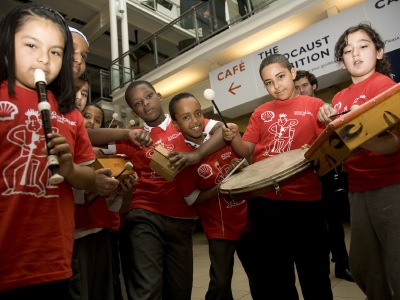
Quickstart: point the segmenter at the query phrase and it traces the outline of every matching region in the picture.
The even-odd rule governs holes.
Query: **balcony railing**
[[[228,27],[249,17],[254,13],[264,9],[277,0],[246,0],[249,8],[243,16],[237,14],[231,18],[225,17],[225,1],[213,0],[198,4],[132,48],[117,59],[112,62],[110,69],[110,94],[114,91],[150,72],[188,50],[227,29]],[[150,0],[155,5],[164,0]]]

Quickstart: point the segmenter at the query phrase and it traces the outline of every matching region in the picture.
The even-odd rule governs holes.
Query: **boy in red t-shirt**
[[[250,221],[248,215],[247,200],[236,199],[234,203],[229,196],[218,193],[219,184],[231,170],[230,164],[235,160],[239,160],[229,145],[219,151],[207,157],[197,164],[188,167],[178,174],[176,180],[180,191],[188,205],[196,208],[198,214],[209,243],[209,254],[211,263],[210,270],[210,282],[205,299],[232,299],[231,285],[233,272],[234,256],[236,251],[246,272],[251,276],[251,269],[252,248],[249,242]],[[181,151],[192,151],[208,140],[210,136],[204,132],[204,119],[199,101],[191,94],[187,93],[182,93],[173,97],[168,105],[173,125],[183,133],[185,140],[177,149]]]
[[[296,267],[304,299],[333,299],[329,276],[330,271],[328,233],[321,202],[321,186],[316,173],[310,172],[299,179],[281,188],[281,195],[271,192],[248,201],[253,230],[259,244],[255,249],[260,271],[257,275],[255,285],[256,294],[255,299],[298,299],[294,281],[294,264]],[[321,99],[297,94],[294,83],[296,72],[285,56],[278,54],[273,54],[264,59],[260,66],[260,74],[263,82],[268,91],[275,99],[258,107],[252,115],[242,139],[235,124],[229,124],[229,129],[222,128],[225,140],[231,141],[231,146],[240,157],[247,157],[253,154],[253,163],[277,154],[300,148],[306,144],[312,144],[324,128],[324,124],[318,121],[317,116],[320,107],[325,104]]]
[[[175,180],[168,182],[149,167],[151,156],[153,152],[152,141],[156,144],[160,144],[171,151],[183,141],[182,133],[173,126],[170,117],[164,113],[161,105],[162,97],[148,81],[135,81],[126,89],[125,98],[128,105],[133,109],[134,113],[145,121],[141,135],[135,135],[134,139],[139,140],[143,144],[150,142],[144,147],[135,146],[130,140],[129,134],[133,134],[131,130],[125,129],[97,129],[89,131],[89,136],[94,145],[102,145],[116,141],[115,145],[109,145],[109,150],[114,153],[125,154],[132,158],[133,166],[139,177],[132,195],[132,200],[129,213],[125,220],[125,227],[129,236],[130,267],[127,290],[131,299],[190,299],[192,287],[193,269],[192,236],[197,216],[196,210],[186,204],[177,187]],[[204,125],[209,132],[215,131],[217,122],[212,120],[205,120]]]

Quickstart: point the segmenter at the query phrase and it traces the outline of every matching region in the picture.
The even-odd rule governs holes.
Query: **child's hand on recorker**
[[[319,121],[328,124],[334,120],[334,118],[329,117],[337,114],[337,110],[328,105],[324,105],[321,107],[320,108],[317,116]]]
[[[234,123],[229,123],[227,124],[229,128],[227,128],[224,126],[220,127],[222,128],[223,139],[228,142],[233,140],[239,132],[239,126]]]
[[[140,129],[134,129],[129,131],[129,136],[132,142],[140,147],[153,148],[152,143],[153,145],[153,142],[150,136],[150,133],[147,131]]]
[[[47,146],[48,148],[52,148],[49,153],[52,155],[57,155],[59,164],[59,174],[64,177],[68,180],[69,176],[74,173],[75,169],[73,158],[70,147],[65,137],[56,133],[52,133],[47,135],[51,139]],[[47,155],[47,149],[42,149],[42,152]]]

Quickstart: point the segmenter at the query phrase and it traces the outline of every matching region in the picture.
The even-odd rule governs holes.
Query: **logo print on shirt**
[[[17,114],[18,112],[18,107],[14,104],[8,101],[0,101],[0,121],[11,120],[13,120],[16,113]]]
[[[215,184],[218,184],[223,181],[225,177],[228,173],[230,168],[229,164],[226,164],[221,167],[220,166],[218,161],[214,164],[217,169],[218,169],[218,173],[215,180]]]
[[[342,105],[341,101],[340,103],[339,101],[338,103],[334,105],[334,109],[339,113],[342,112],[340,110]]]
[[[45,148],[45,140],[42,129],[42,120],[38,117],[40,112],[30,109],[25,114],[27,117],[26,124],[18,125],[7,133],[7,141],[20,147],[20,152],[17,158],[8,165],[3,171],[3,178],[7,188],[1,195],[20,194],[27,194],[39,197],[57,197],[57,195],[46,195],[46,189],[58,188],[58,185],[52,185],[48,182],[49,176],[49,171],[47,167],[47,162],[43,158],[47,156],[41,152],[41,148]],[[58,128],[53,128],[53,132],[58,133]]]
[[[272,156],[278,153],[282,153],[291,150],[291,144],[293,140],[295,132],[295,127],[298,123],[298,119],[288,119],[286,114],[280,114],[278,121],[270,125],[268,130],[274,137],[273,141],[266,147],[266,152],[262,155],[267,156]]]
[[[222,154],[221,155],[222,160],[225,160],[229,158],[230,156],[231,158],[232,153],[231,152],[227,152]]]
[[[261,114],[261,119],[265,122],[271,122],[273,119],[275,115],[273,111],[267,111]]]
[[[204,164],[200,165],[197,171],[198,171],[198,175],[205,179],[206,179],[212,176],[213,173],[212,170],[211,166],[207,164]]]
[[[175,134],[174,134],[168,137],[167,140],[170,141],[177,138],[183,134],[180,132]]]
[[[360,96],[354,100],[352,105],[357,104],[358,104],[359,99],[360,100],[363,100],[364,103],[366,101],[364,100],[368,98],[364,95],[362,95]]]

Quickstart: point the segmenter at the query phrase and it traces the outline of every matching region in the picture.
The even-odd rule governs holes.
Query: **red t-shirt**
[[[40,151],[45,147],[44,132],[41,117],[38,108],[37,92],[28,90],[15,86],[16,94],[10,98],[7,89],[7,82],[2,82],[0,90],[1,153],[0,168],[1,172],[0,185],[0,292],[32,285],[67,279],[72,276],[71,261],[74,237],[74,200],[70,185],[65,181],[57,185],[49,185],[48,180],[49,174],[47,164],[47,156]],[[51,121],[54,132],[58,132],[66,138],[69,144],[76,163],[87,163],[95,159],[89,139],[80,113],[77,109],[65,115],[58,114],[58,105],[52,93],[47,91],[48,100],[51,106]]]
[[[248,215],[247,200],[235,199],[237,205],[231,206],[229,195],[219,194],[206,202],[194,206],[197,210],[204,230],[208,239],[238,240],[242,234],[250,231],[250,223]],[[177,184],[182,195],[186,197],[196,190],[204,191],[212,188],[219,184],[229,172],[229,162],[234,158],[238,157],[234,152],[230,146],[224,148],[205,158],[199,163],[186,168],[177,175]],[[187,152],[195,150],[190,145]]]
[[[85,195],[85,204],[75,204],[75,229],[90,228],[105,228],[115,230],[119,229],[120,221],[119,212],[113,212],[109,210],[106,201],[107,196],[101,196],[92,204],[87,209],[86,207],[89,202],[86,198],[89,194]]]
[[[363,192],[384,187],[400,182],[400,151],[389,155],[384,155],[376,153],[364,149],[343,163],[344,169],[348,172],[349,188],[349,192]],[[386,76],[377,72],[372,75],[363,81],[352,85],[336,94],[332,101],[332,105],[339,113],[350,109],[353,104],[361,105],[371,99],[385,91],[396,84],[393,80]]]
[[[87,209],[86,207],[89,203],[88,197],[93,193],[89,192],[85,194],[85,202],[82,204],[75,204],[75,229],[92,228],[105,228],[114,230],[118,229],[120,225],[120,221],[119,212],[110,211],[105,200],[109,197],[113,197],[112,195],[104,196],[99,196]]]
[[[317,115],[320,107],[324,105],[323,101],[317,98],[301,95],[297,97],[282,101],[280,100],[275,100],[265,103],[257,108],[253,113],[251,117],[246,131],[243,136],[243,140],[251,142],[256,144],[253,155],[253,163],[281,153],[300,148],[306,144],[311,145],[322,132],[325,125],[317,120]],[[292,200],[311,201],[321,199],[321,185],[316,173],[310,172],[299,179],[281,188],[281,196],[277,195],[275,191],[262,195],[265,197],[278,200]]]
[[[154,150],[149,148],[139,148],[129,141],[120,141],[116,143],[116,151],[120,154],[125,154],[131,157],[134,169],[139,177],[132,195],[132,200],[130,209],[143,209],[166,216],[181,218],[197,218],[196,210],[186,204],[177,187],[175,179],[170,182],[167,181],[150,168],[149,164],[151,160],[151,156]],[[172,123],[168,115],[166,119],[160,126],[154,127],[140,127],[149,131],[154,144],[160,144],[169,151],[173,151],[178,140],[184,140],[182,133],[175,128]],[[209,121],[205,120],[205,126]]]

